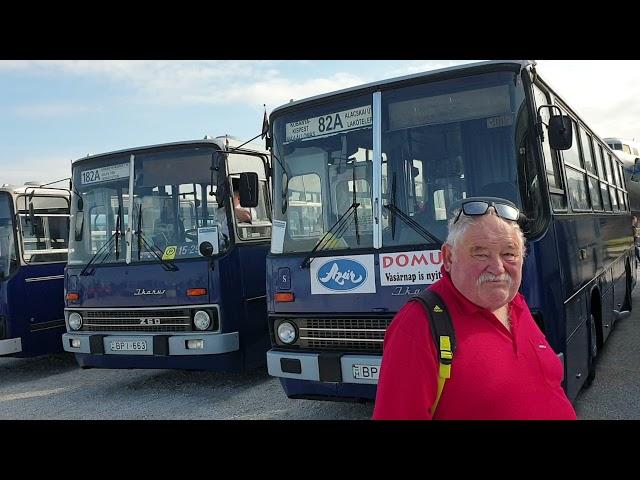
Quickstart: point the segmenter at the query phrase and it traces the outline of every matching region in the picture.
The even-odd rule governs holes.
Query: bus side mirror
[[[75,216],[74,233],[74,237],[75,241],[82,241],[83,234],[84,212],[82,211],[77,211]]]
[[[632,176],[631,174],[631,181],[637,182],[640,181],[640,158],[636,157],[634,163]]]
[[[255,172],[244,172],[240,174],[239,183],[240,206],[246,208],[253,208],[258,206],[258,174]]]
[[[549,139],[549,143],[552,149],[559,150],[567,150],[571,148],[572,144],[572,120],[566,115],[558,114],[560,115],[552,115],[549,119],[549,125],[548,129]]]

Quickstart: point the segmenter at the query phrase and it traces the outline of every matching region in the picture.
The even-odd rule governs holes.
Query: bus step
[[[619,311],[615,310],[613,311],[616,321],[621,320],[622,320],[628,317],[631,313],[630,311]]]

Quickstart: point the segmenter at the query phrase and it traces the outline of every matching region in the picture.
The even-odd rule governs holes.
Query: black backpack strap
[[[431,290],[425,289],[411,299],[421,302],[426,309],[432,335],[438,352],[439,370],[437,395],[435,401],[430,410],[433,416],[442,393],[446,379],[450,378],[452,360],[456,345],[454,332],[452,322],[445,303],[439,295]]]

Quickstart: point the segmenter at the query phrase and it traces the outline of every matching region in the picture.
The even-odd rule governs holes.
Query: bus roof
[[[33,185],[24,185],[4,184],[0,187],[0,191],[7,192],[11,194],[16,195],[30,194],[34,192],[38,195],[53,195],[58,196],[62,195],[68,197],[70,194],[68,189],[60,188],[53,188],[41,187]]]
[[[210,144],[215,145],[224,150],[227,141],[230,149],[236,148],[244,143],[244,142],[233,137],[227,136],[221,136],[214,138],[207,136],[203,139],[197,140],[191,140],[135,147],[92,155],[88,155],[72,162],[72,167],[80,163],[98,158],[121,154],[134,151],[141,151],[169,147]],[[253,142],[249,142],[240,149],[238,153],[245,153],[248,151],[256,152],[263,155],[268,155],[268,152],[259,145]]]
[[[361,85],[327,93],[287,103],[272,110],[271,115],[283,109],[296,106],[301,103],[311,102],[336,95],[341,95],[351,93],[360,90],[365,90],[384,85],[388,85],[396,83],[404,83],[434,76],[440,76],[446,74],[468,70],[485,69],[488,67],[494,67],[503,66],[521,69],[529,65],[535,65],[535,61],[525,60],[494,60],[490,61],[477,62],[438,69],[373,82]]]

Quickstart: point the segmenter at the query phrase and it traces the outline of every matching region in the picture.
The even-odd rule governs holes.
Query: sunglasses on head
[[[461,207],[453,223],[455,224],[459,219],[462,213],[468,216],[480,216],[485,215],[490,207],[494,207],[496,214],[501,218],[512,221],[517,221],[520,217],[520,212],[518,208],[505,202],[498,200],[472,200],[470,199],[461,204]]]

